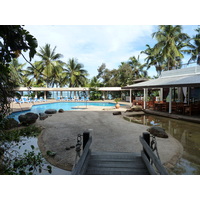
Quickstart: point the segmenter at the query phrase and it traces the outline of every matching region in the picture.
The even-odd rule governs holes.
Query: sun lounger
[[[29,98],[29,99],[31,103],[36,101],[32,98]]]
[[[23,103],[23,102],[19,100],[16,98],[14,99],[15,103],[19,104]]]
[[[35,98],[35,102],[41,102],[41,100],[37,98]]]
[[[24,103],[30,103],[30,100],[26,99],[28,98],[23,97],[22,100]]]
[[[40,101],[44,102],[48,101],[46,100],[42,97],[40,97]]]
[[[61,101],[61,99],[62,98],[58,97],[57,96],[56,101]]]

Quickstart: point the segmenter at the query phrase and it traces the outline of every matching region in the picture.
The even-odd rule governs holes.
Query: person
[[[102,99],[103,102],[105,100],[105,96],[103,94]]]

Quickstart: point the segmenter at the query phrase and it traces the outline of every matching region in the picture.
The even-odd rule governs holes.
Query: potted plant
[[[120,105],[118,102],[122,99],[118,98],[115,98],[114,100],[116,104],[115,107],[117,109],[119,109]]]

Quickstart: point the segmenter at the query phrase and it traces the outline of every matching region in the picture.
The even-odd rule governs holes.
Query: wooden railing
[[[155,175],[159,175],[157,174],[164,175],[168,175],[168,173],[164,167],[161,162],[158,158],[154,153],[149,145],[149,141],[146,141],[145,138],[151,138],[146,135],[150,133],[143,133],[143,137],[140,136],[140,141],[143,146],[143,151],[141,153],[142,158],[145,163],[148,170],[150,174]]]
[[[72,171],[71,175],[79,175],[84,174],[87,168],[88,163],[90,155],[91,155],[91,150],[89,149],[92,142],[92,137],[87,134],[86,135],[86,139],[87,140],[83,139],[83,151],[81,156],[77,163],[74,167]],[[83,136],[84,138],[84,133]]]

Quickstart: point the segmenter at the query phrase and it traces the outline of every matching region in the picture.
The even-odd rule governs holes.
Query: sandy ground
[[[81,134],[89,129],[93,129],[92,134],[93,141],[91,147],[92,151],[98,151],[131,152],[140,153],[142,149],[142,146],[139,140],[139,136],[144,132],[145,132],[148,126],[141,125],[129,122],[123,119],[123,115],[113,115],[111,111],[93,111],[67,111],[63,113],[59,113],[55,114],[43,121],[37,121],[37,124],[45,128],[39,138],[38,143],[40,148],[44,155],[46,154],[45,152],[49,151],[56,152],[55,157],[45,156],[46,159],[52,164],[60,168],[67,170],[71,170],[75,160],[75,149],[66,150],[66,148],[71,146],[76,145],[77,137],[78,134]],[[183,149],[181,144],[176,140],[170,136],[168,139],[157,138],[158,145],[158,149],[161,159],[162,163],[168,168],[172,167],[176,163],[177,159],[181,156]]]

